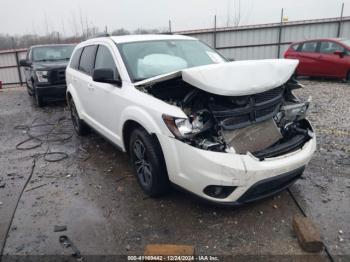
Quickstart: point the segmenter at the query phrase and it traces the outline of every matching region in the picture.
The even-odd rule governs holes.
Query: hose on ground
[[[37,158],[42,157],[45,161],[50,162],[58,162],[64,159],[68,158],[68,154],[64,152],[58,151],[52,151],[50,147],[52,143],[63,143],[72,138],[73,134],[71,130],[67,130],[64,125],[69,119],[63,116],[58,119],[52,123],[46,121],[39,118],[35,118],[29,125],[18,125],[13,128],[16,130],[20,130],[24,131],[27,136],[27,138],[15,145],[17,150],[31,150],[47,145],[46,152],[37,154],[32,157]],[[39,134],[37,128],[41,128]],[[44,129],[46,131],[41,131]]]

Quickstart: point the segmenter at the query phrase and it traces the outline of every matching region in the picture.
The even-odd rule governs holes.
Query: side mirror
[[[97,82],[115,84],[119,86],[123,85],[122,84],[122,81],[119,79],[121,78],[115,79],[114,74],[114,70],[107,68],[102,68],[100,69],[95,69],[93,72],[92,77],[93,81]]]
[[[345,52],[341,51],[335,51],[334,54],[337,55],[342,58],[345,56]]]
[[[25,67],[31,66],[31,62],[27,61],[29,60],[23,59],[19,61],[20,66]]]

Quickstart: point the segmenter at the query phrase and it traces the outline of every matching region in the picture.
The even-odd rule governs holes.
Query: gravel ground
[[[307,214],[316,220],[321,230],[323,236],[329,248],[333,254],[350,254],[350,84],[330,81],[315,81],[301,80],[301,83],[305,85],[305,88],[295,91],[299,98],[303,98],[312,97],[312,102],[308,117],[316,130],[317,140],[318,146],[314,156],[307,168],[305,174],[305,179],[298,181],[296,185],[292,187],[292,191],[298,195],[298,199],[302,204]]]

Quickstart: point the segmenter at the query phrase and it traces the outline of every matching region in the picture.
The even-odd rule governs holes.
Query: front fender
[[[154,133],[155,134],[163,133],[160,127],[160,123],[156,122],[155,117],[159,117],[159,119],[161,119],[161,115],[157,116],[153,116],[148,112],[136,106],[129,106],[122,112],[119,123],[118,128],[118,135],[119,133],[121,138],[123,135],[123,131],[124,125],[127,121],[131,120],[136,122],[139,124],[150,134]],[[122,147],[125,151],[125,147],[123,139],[122,141]]]

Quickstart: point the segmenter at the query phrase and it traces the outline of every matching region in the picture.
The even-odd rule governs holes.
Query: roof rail
[[[102,37],[110,37],[111,35],[107,33],[100,33],[96,35],[88,39],[90,39]]]

